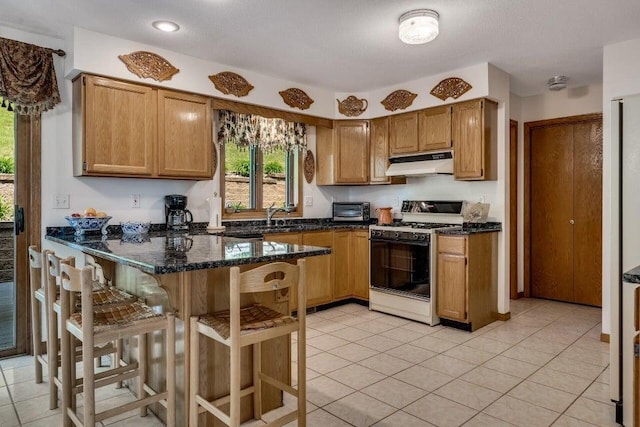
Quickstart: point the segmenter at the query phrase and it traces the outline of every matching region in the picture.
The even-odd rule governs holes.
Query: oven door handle
[[[372,242],[389,243],[393,243],[404,244],[414,246],[430,246],[430,241],[428,240],[415,241],[399,240],[386,239],[374,238],[369,238],[369,241]]]

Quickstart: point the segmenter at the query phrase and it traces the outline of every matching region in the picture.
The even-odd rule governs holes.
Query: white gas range
[[[375,310],[434,325],[439,323],[435,303],[437,297],[435,283],[437,254],[434,230],[462,225],[462,201],[404,201],[401,208],[402,221],[389,224],[371,225],[369,229],[370,249],[370,293],[369,306],[371,310]]]

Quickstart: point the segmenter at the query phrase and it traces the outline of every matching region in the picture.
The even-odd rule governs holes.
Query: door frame
[[[14,281],[16,288],[16,347],[0,351],[0,358],[32,352],[30,295],[29,274],[28,246],[35,245],[40,249],[41,239],[41,115],[29,116],[16,114],[15,122],[15,148],[14,155],[16,162],[14,183],[14,204],[23,207],[25,214],[25,231],[14,237],[15,246],[14,263]]]
[[[510,268],[510,299],[518,299],[520,296],[518,292],[518,240],[517,236],[518,232],[518,141],[518,122],[514,120],[510,120],[509,159],[509,208]]]
[[[524,220],[524,243],[523,247],[524,259],[524,297],[531,298],[531,211],[531,133],[534,129],[556,125],[572,124],[589,121],[602,120],[603,113],[592,113],[580,115],[572,116],[528,122],[524,123],[524,145],[523,149],[524,161],[524,204],[523,208]]]

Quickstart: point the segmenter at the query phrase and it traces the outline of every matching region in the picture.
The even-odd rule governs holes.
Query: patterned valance
[[[11,103],[18,114],[29,115],[39,114],[52,108],[61,101],[58,89],[52,54],[52,49],[42,47],[0,37],[0,96],[5,101]]]
[[[222,144],[233,143],[241,147],[248,147],[255,146],[264,151],[270,151],[281,149],[288,151],[303,150],[307,149],[306,125],[302,123],[295,123],[276,118],[267,118],[257,115],[237,113],[225,110],[219,110],[218,141]]]

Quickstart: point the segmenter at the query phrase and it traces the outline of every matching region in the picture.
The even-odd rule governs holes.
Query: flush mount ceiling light
[[[399,37],[401,41],[407,44],[423,44],[431,41],[437,37],[439,33],[439,21],[438,23],[439,14],[435,11],[428,9],[419,9],[407,12],[400,16],[399,21]]]
[[[558,91],[566,88],[567,86],[567,82],[569,78],[566,76],[554,76],[547,81],[547,83],[549,90],[554,91]]]
[[[171,21],[161,20],[159,21],[153,21],[152,26],[156,29],[165,32],[175,32],[179,30],[179,25]]]

